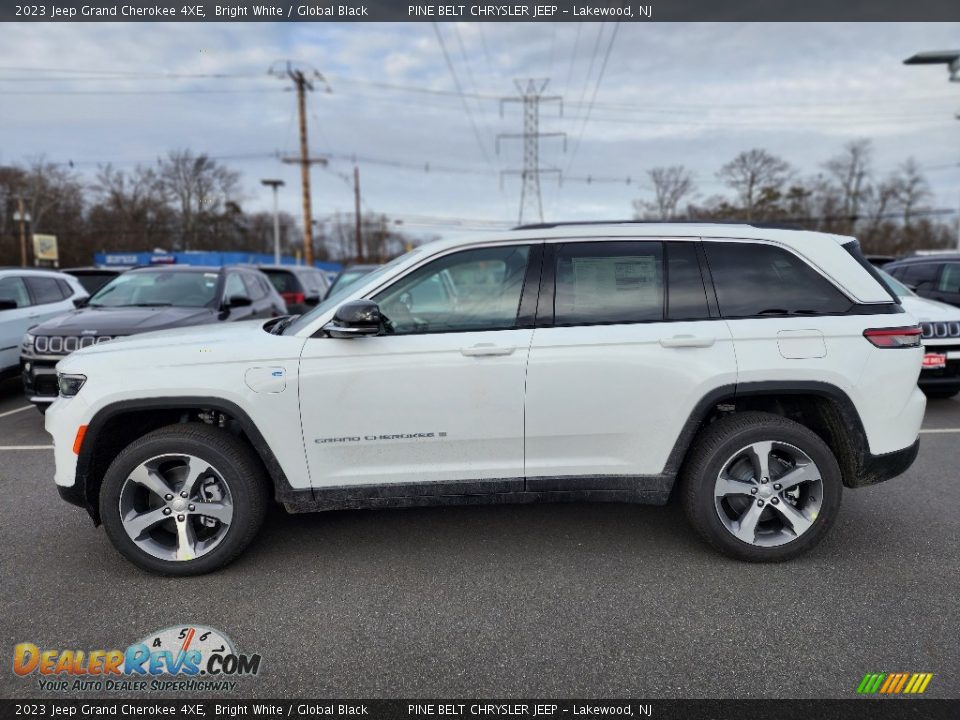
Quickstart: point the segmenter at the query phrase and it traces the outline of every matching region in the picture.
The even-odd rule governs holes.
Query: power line
[[[614,25],[594,88],[594,90],[576,141],[566,168],[568,172],[572,166],[578,152],[586,126],[589,121],[595,100],[604,76],[620,24],[619,20]]]
[[[467,115],[475,137],[484,158],[488,163],[492,163],[478,129],[472,112],[468,103],[461,84],[450,58],[444,41],[437,22],[432,22],[433,28],[448,68]]]

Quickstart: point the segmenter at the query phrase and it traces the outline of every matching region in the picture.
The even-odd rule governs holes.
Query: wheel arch
[[[710,392],[697,403],[679,436],[670,455],[664,472],[674,475],[678,474],[696,435],[713,421],[728,414],[749,411],[770,412],[796,421],[813,431],[827,443],[837,460],[846,487],[858,487],[873,482],[867,469],[868,443],[862,421],[853,402],[844,390],[829,383],[813,381],[767,381],[722,386]]]
[[[280,502],[293,497],[295,492],[275,455],[257,426],[245,411],[234,402],[222,398],[186,396],[139,399],[115,402],[99,410],[89,422],[77,460],[76,483],[82,490],[84,506],[96,525],[100,524],[98,501],[100,489],[107,468],[120,451],[136,439],[158,428],[176,423],[203,422],[216,425],[240,437],[251,446],[262,463],[273,484],[274,497]]]

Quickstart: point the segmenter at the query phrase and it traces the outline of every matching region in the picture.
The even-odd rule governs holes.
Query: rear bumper
[[[859,472],[850,487],[862,487],[879,483],[896,477],[907,471],[916,459],[919,449],[919,437],[912,445],[901,450],[877,455],[869,454],[865,455]]]

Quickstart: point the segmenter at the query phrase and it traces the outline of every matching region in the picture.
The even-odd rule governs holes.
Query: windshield
[[[877,271],[895,293],[902,297],[916,296],[916,294],[891,275],[883,270],[879,269]]]
[[[137,271],[118,276],[95,294],[87,305],[94,307],[157,306],[204,307],[211,303],[215,297],[218,276],[217,272],[175,271]]]
[[[306,313],[296,318],[289,326],[285,328],[282,334],[287,335],[293,335],[308,325],[317,317],[339,304],[342,300],[354,288],[354,283],[344,284],[338,283],[331,288],[331,294],[319,304]],[[362,278],[365,282],[374,282],[421,251],[422,248],[418,247],[405,254],[400,256],[372,271],[363,273]]]
[[[335,293],[352,284],[361,278],[369,274],[373,270],[369,269],[349,269],[344,271],[337,277],[332,286],[332,291]]]

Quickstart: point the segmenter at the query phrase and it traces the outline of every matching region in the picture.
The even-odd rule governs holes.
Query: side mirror
[[[320,301],[320,296],[315,294],[313,295],[309,295],[305,296],[304,300],[304,304],[308,306],[316,306]]]
[[[323,329],[329,337],[342,339],[363,336],[372,336],[380,334],[383,328],[383,317],[376,302],[369,300],[357,300],[343,304],[338,308],[332,321],[326,324]]]
[[[85,307],[89,301],[89,297],[81,297],[73,300],[73,304],[75,308],[79,309]]]
[[[252,300],[248,297],[239,295],[235,295],[229,297],[224,305],[225,310],[234,308],[247,307],[252,305]]]
[[[0,302],[0,311],[5,310],[9,310],[16,309],[19,307],[17,302],[13,300],[2,299]]]

